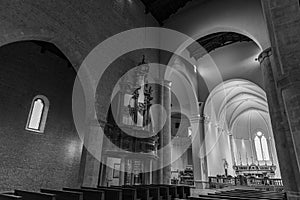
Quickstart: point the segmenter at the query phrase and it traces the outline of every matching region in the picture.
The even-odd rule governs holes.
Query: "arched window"
[[[26,130],[42,133],[44,132],[45,125],[49,107],[49,103],[48,99],[45,96],[39,95],[35,97],[32,102],[30,111],[26,126]]]
[[[255,136],[254,141],[256,152],[258,162],[259,161],[266,161],[270,160],[270,156],[269,155],[267,139],[266,138],[261,131],[258,131]]]

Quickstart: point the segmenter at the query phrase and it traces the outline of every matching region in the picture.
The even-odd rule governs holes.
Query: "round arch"
[[[267,29],[267,25],[264,18],[262,5],[260,0],[243,1],[235,0],[222,0],[224,1],[211,0],[203,3],[195,1],[186,6],[185,9],[180,10],[176,15],[171,16],[169,20],[166,21],[165,26],[182,32],[192,37],[196,40],[212,33],[219,32],[236,32],[247,36],[255,41],[262,50],[264,50],[270,47],[270,42]]]
[[[248,37],[255,42],[260,49],[262,51],[267,48],[270,47],[270,44],[268,40],[267,41],[259,39],[251,34],[245,30],[238,28],[230,26],[217,26],[209,29],[200,31],[200,32],[193,36],[191,37],[193,38],[196,40],[197,40],[204,37],[209,35],[212,34],[220,32],[232,32],[240,34]]]

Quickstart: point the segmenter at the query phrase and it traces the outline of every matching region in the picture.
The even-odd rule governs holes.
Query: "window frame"
[[[253,143],[255,151],[256,159],[259,162],[266,162],[271,160],[271,158],[269,148],[269,142],[267,138],[262,130],[256,130],[253,139]],[[255,140],[256,136],[259,140],[258,139],[259,143],[259,147],[261,151],[262,155],[262,160],[259,160],[258,157],[257,146],[256,148]],[[263,146],[262,140],[263,136],[266,140],[266,146],[267,144],[266,150],[268,151],[267,154],[268,154],[268,158],[265,159],[266,155],[265,157],[265,152]],[[260,137],[258,134],[258,132],[261,132],[262,134]]]
[[[28,116],[26,125],[25,130],[32,132],[39,133],[44,133],[47,118],[50,104],[48,98],[46,96],[42,95],[38,95],[34,97],[31,103],[30,111]],[[34,105],[34,104],[39,98],[42,101],[43,105],[43,107],[38,129],[30,128],[29,126],[32,116]]]

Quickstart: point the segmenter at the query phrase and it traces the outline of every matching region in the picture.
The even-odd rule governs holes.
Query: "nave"
[[[300,29],[299,0],[91,0],[0,0],[0,199],[49,200],[115,200],[226,199],[283,199],[300,200],[300,69]]]

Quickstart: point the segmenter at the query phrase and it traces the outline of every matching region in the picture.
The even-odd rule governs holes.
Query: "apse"
[[[209,175],[220,175],[224,174],[224,162],[229,163],[229,174],[235,176],[241,174],[240,167],[247,166],[267,166],[265,171],[260,171],[255,174],[264,173],[272,177],[280,177],[280,173],[274,141],[271,123],[266,96],[264,90],[252,82],[241,79],[232,79],[220,84],[211,92],[204,109],[205,119],[205,129]]]

